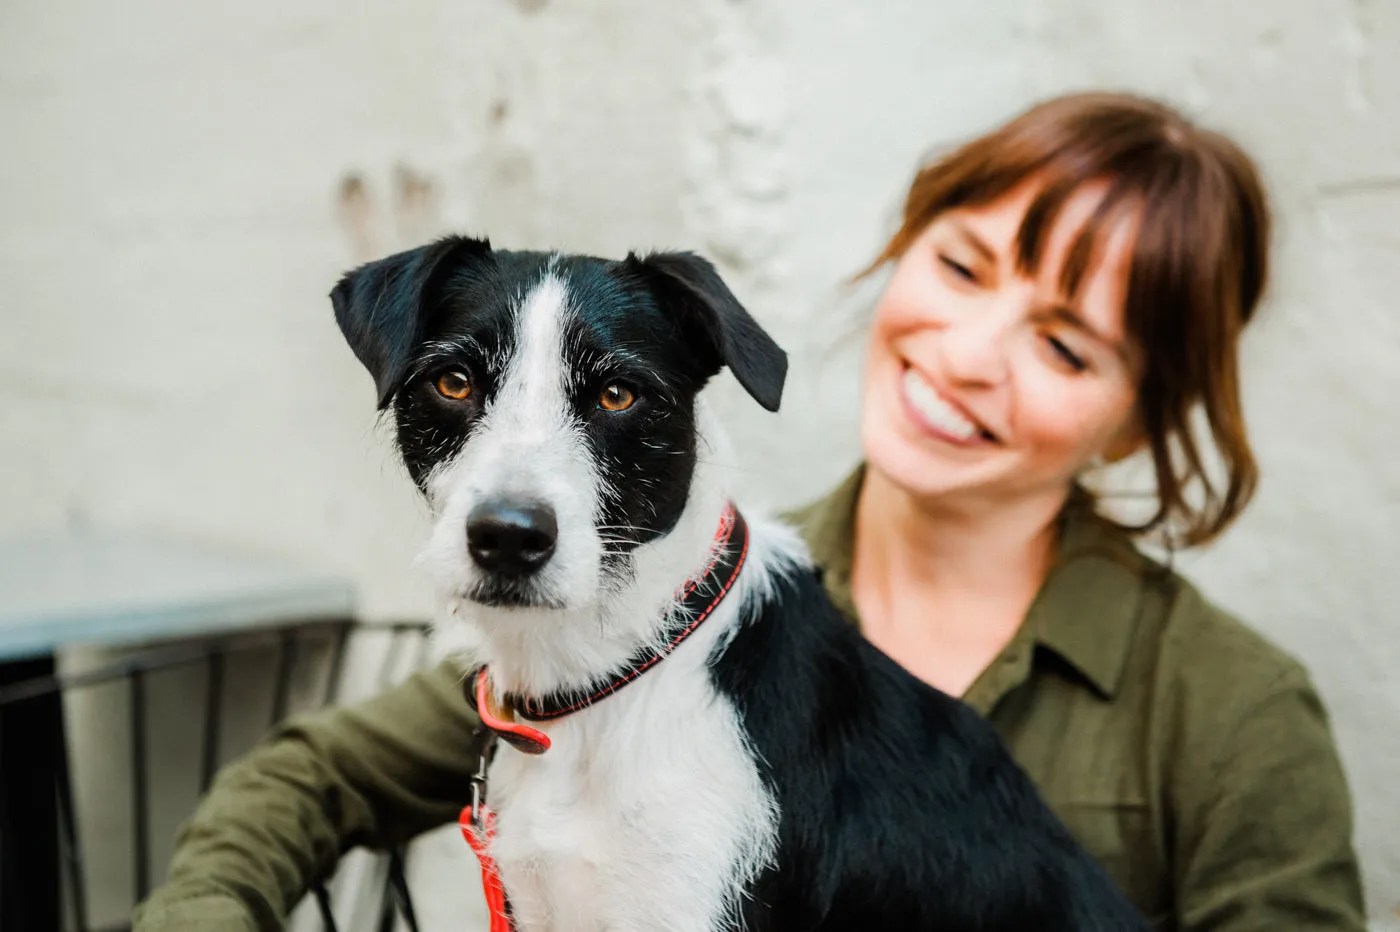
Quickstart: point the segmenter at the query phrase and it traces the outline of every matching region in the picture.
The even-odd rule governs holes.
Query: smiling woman
[[[1250,500],[1258,476],[1240,411],[1239,336],[1258,305],[1267,273],[1270,215],[1256,168],[1238,146],[1156,101],[1092,92],[1046,101],[918,171],[907,195],[902,224],[867,271],[893,266],[875,310],[866,356],[861,428],[866,461],[837,492],[801,515],[832,595],[873,643],[914,674],[984,712],[1063,817],[1147,913],[1169,929],[1362,929],[1364,922],[1347,787],[1322,708],[1304,667],[1135,549],[1132,536],[1156,530],[1178,545],[1204,544],[1224,531]],[[1143,451],[1151,457],[1157,509],[1138,526],[1118,525],[1102,514],[1081,480],[1090,468]]]

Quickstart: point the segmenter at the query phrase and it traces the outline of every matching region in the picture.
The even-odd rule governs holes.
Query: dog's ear
[[[642,258],[630,253],[627,261],[647,280],[666,304],[678,308],[684,316],[683,327],[700,337],[701,349],[713,355],[708,361],[711,375],[726,364],[739,382],[755,400],[767,410],[776,412],[780,405],[788,364],[787,355],[741,304],[709,261],[691,252],[658,252]]]
[[[375,379],[378,406],[381,410],[389,404],[406,375],[412,354],[423,338],[428,314],[426,300],[435,275],[447,269],[450,260],[490,253],[488,240],[454,236],[361,265],[343,276],[330,293],[336,321],[354,353]]]

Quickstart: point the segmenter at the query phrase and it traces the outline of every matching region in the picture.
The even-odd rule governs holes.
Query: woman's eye
[[[1054,336],[1049,336],[1047,339],[1053,350],[1061,359],[1077,372],[1083,372],[1087,367],[1087,363],[1077,355],[1065,344]]]
[[[636,402],[636,394],[625,385],[614,383],[606,386],[600,394],[597,404],[600,409],[611,412],[618,412],[626,410]]]
[[[941,253],[938,258],[941,263],[950,271],[955,275],[969,282],[975,282],[976,278],[971,269],[952,258]]]
[[[434,384],[439,394],[448,399],[459,401],[467,399],[471,395],[472,389],[468,377],[461,371],[452,370],[440,374]]]

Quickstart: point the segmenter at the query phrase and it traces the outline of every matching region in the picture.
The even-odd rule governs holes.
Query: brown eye
[[[598,400],[598,407],[606,411],[615,412],[623,411],[631,407],[636,400],[635,395],[631,390],[621,384],[610,384],[601,393]]]
[[[439,376],[436,382],[436,389],[442,396],[454,400],[464,400],[471,395],[471,386],[465,374],[459,371],[448,371]]]

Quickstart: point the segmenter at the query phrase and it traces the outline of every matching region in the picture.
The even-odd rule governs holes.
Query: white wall
[[[1273,296],[1247,347],[1248,408],[1265,478],[1256,506],[1223,543],[1186,564],[1205,589],[1307,660],[1330,704],[1358,801],[1358,827],[1377,928],[1393,928],[1400,901],[1400,815],[1392,788],[1400,760],[1400,618],[1393,567],[1400,554],[1399,328],[1393,299],[1400,286],[1400,5],[1382,0],[1178,3],[1005,0],[997,3],[716,0],[676,5],[634,0],[514,0],[202,4],[13,0],[0,7],[0,470],[0,526],[135,525],[211,537],[355,577],[373,616],[420,614],[427,598],[409,565],[424,529],[421,511],[373,418],[371,385],[337,335],[325,293],[347,266],[451,228],[487,233],[499,244],[615,253],[654,246],[691,246],[722,260],[735,287],[795,355],[786,411],[766,416],[725,380],[715,388],[746,453],[748,491],[778,505],[814,495],[853,461],[858,344],[846,338],[871,295],[837,288],[877,247],[917,158],[1057,90],[1100,84],[1156,92],[1230,132],[1259,157],[1277,200],[1280,234]]]

